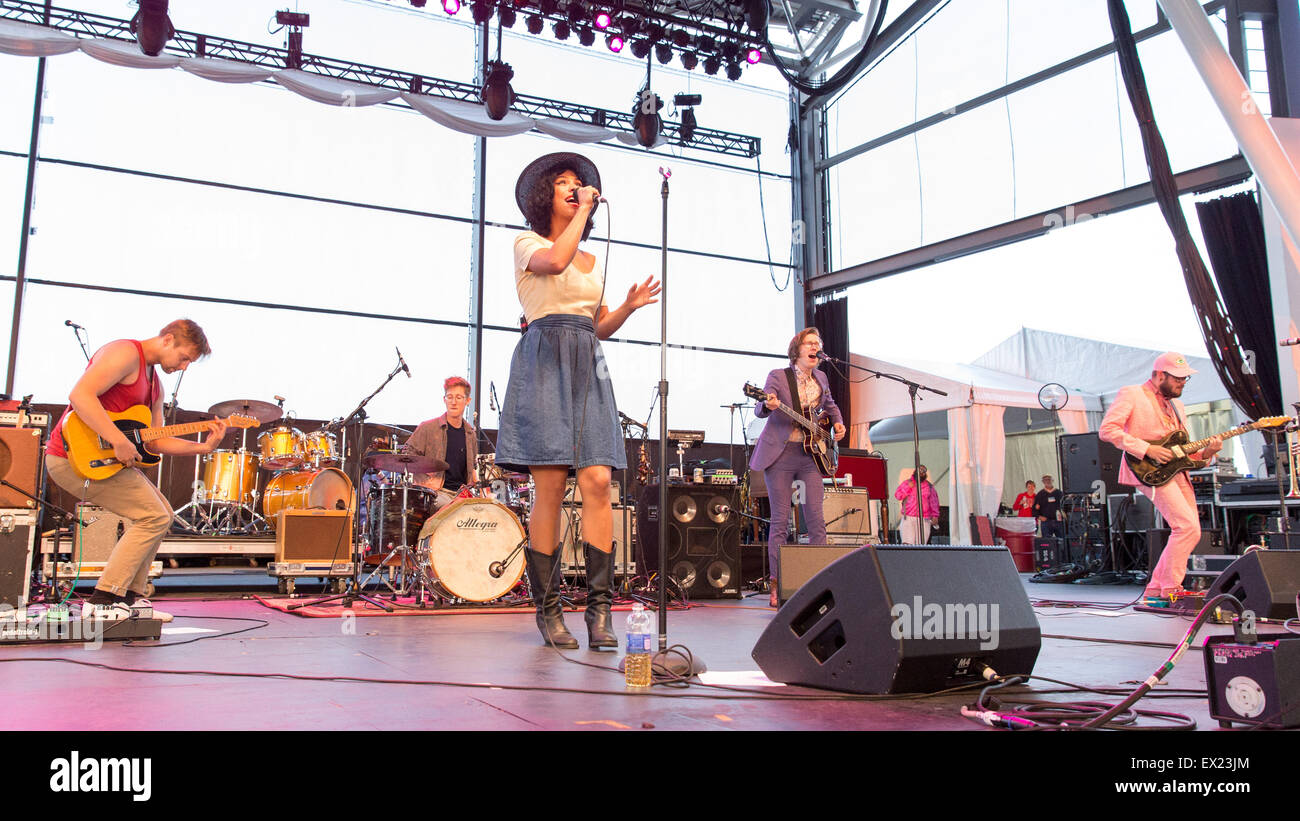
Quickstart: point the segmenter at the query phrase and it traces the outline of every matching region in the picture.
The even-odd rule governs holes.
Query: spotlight
[[[658,42],[664,36],[664,29],[662,25],[655,22],[650,22],[645,28],[646,37],[652,43]]]
[[[543,29],[544,23],[541,17],[535,14],[533,15],[529,15],[526,20],[526,28],[530,34],[537,35],[541,33]]]
[[[481,95],[482,101],[489,117],[493,120],[501,120],[508,112],[515,99],[515,95],[510,83],[513,77],[513,70],[509,65],[499,60],[492,60],[488,66],[487,75]]]
[[[628,36],[632,36],[638,34],[643,28],[641,17],[631,15],[620,18],[619,22],[623,30]]]
[[[554,22],[553,27],[553,32],[556,38],[560,40],[567,40],[571,32],[570,26],[568,22],[564,20]]]
[[[709,75],[716,75],[721,65],[721,59],[716,55],[711,55],[706,57],[703,63],[704,70]]]
[[[588,12],[583,2],[571,2],[567,9],[566,15],[571,25],[576,24],[580,22],[588,17]]]
[[[408,0],[411,6],[418,8],[423,8],[426,4],[426,0]]]
[[[734,61],[739,59],[740,53],[740,47],[738,43],[729,39],[722,44],[721,53],[723,57],[729,61]]]
[[[596,14],[594,18],[594,23],[597,28],[603,30],[607,28],[611,25],[612,21],[611,15],[605,11],[601,11]]]
[[[761,34],[767,30],[769,14],[769,0],[745,0],[745,14],[746,20],[751,30],[756,33]]]
[[[697,49],[703,52],[715,52],[717,49],[716,41],[711,36],[705,35],[698,35],[695,40]]]
[[[672,59],[673,54],[671,44],[666,42],[659,42],[654,47],[656,59],[662,64],[668,64]]]
[[[683,67],[689,71],[695,69],[698,64],[698,56],[693,52],[682,52],[680,58]]]
[[[453,16],[457,14],[461,7],[461,3],[460,0],[442,0],[442,7],[445,13]]]
[[[595,41],[595,33],[589,26],[582,26],[577,29],[579,42],[582,46],[587,47],[591,46]]]
[[[550,16],[556,13],[558,5],[556,0],[539,0],[538,6],[542,15],[546,16]]]
[[[692,141],[697,128],[697,123],[694,109],[689,107],[684,109],[682,113],[680,130],[681,142],[685,144]]]
[[[677,29],[671,33],[670,38],[673,43],[679,48],[687,47],[690,44],[691,38],[690,34],[684,29]]]
[[[752,47],[748,49],[746,56],[746,61],[751,65],[759,63],[762,58],[762,53],[758,48]]]
[[[682,93],[674,95],[674,105],[679,108],[685,108],[697,106],[702,104],[702,95],[698,94],[688,94]]]
[[[638,144],[647,148],[653,147],[661,131],[662,122],[658,112],[663,106],[662,100],[647,87],[639,93],[634,109],[633,124]]]
[[[517,16],[516,12],[513,6],[507,3],[500,6],[498,11],[499,24],[507,28],[512,28],[516,22]]]
[[[742,72],[739,63],[729,62],[726,68],[726,75],[728,79],[734,82],[740,79]]]
[[[490,20],[494,11],[492,3],[488,0],[475,0],[471,6],[471,12],[473,20],[476,24],[481,25]]]
[[[157,56],[162,52],[165,45],[176,33],[168,15],[168,0],[140,0],[139,9],[129,24],[129,30],[135,35],[141,51],[148,56]]]
[[[650,52],[652,47],[648,41],[643,39],[639,39],[632,41],[630,48],[634,56],[638,59],[645,59]]]
[[[623,49],[625,42],[623,37],[615,32],[607,35],[605,40],[607,48],[611,51],[617,53]]]

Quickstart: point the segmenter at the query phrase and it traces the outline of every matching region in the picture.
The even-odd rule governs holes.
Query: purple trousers
[[[823,479],[811,456],[804,451],[801,443],[787,442],[781,454],[771,466],[764,470],[764,479],[768,491],[771,515],[768,546],[769,574],[772,579],[777,577],[779,545],[786,543],[787,526],[791,510],[792,500],[803,502],[809,544],[822,545],[826,544],[826,527],[823,509],[824,492]]]

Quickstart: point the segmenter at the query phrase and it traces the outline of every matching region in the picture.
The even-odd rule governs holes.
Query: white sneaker
[[[156,610],[149,599],[145,598],[139,598],[129,607],[133,618],[152,619],[167,623],[173,621],[173,615],[162,611]]]
[[[81,612],[82,619],[98,621],[116,621],[129,619],[133,617],[132,609],[124,602],[117,602],[109,604],[93,604],[87,601],[82,603]]]

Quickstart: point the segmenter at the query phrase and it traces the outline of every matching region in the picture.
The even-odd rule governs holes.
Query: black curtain
[[[850,348],[848,317],[848,301],[846,295],[821,302],[814,307],[813,320],[820,333],[825,353],[845,362],[849,362]],[[850,425],[852,419],[848,377],[849,369],[845,366],[824,365],[822,369],[827,375],[832,396],[840,408],[846,427]],[[847,437],[842,444],[847,446]]]
[[[1282,400],[1270,285],[1268,275],[1264,232],[1258,204],[1251,192],[1242,193],[1196,204],[1198,217],[1219,291],[1244,349],[1255,352],[1253,363],[1266,405],[1266,415],[1281,415]]]
[[[1237,405],[1255,420],[1270,414],[1269,404],[1252,368],[1247,366],[1240,351],[1251,349],[1242,345],[1223,306],[1192,238],[1178,199],[1178,192],[1164,142],[1155,120],[1140,61],[1123,0],[1108,0],[1108,8],[1122,75],[1141,134],[1155,198],[1174,238],[1176,251],[1193,306],[1197,313],[1202,335],[1217,375]],[[1133,322],[1151,322],[1150,316],[1132,316]]]

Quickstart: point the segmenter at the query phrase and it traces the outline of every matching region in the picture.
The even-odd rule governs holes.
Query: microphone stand
[[[175,418],[178,407],[177,396],[186,371],[182,370],[177,380],[169,403],[164,403],[164,424],[169,426],[175,423]],[[157,479],[157,486],[161,491],[164,486],[164,478],[171,463],[165,455],[161,457]],[[200,461],[202,457],[196,453],[195,458]]]
[[[917,537],[920,538],[924,532],[924,523],[923,491],[919,474],[920,463],[919,454],[919,428],[917,408],[917,393],[923,390],[942,396],[948,396],[946,392],[917,383],[900,375],[878,371],[833,357],[827,356],[825,360],[869,373],[875,378],[886,378],[900,383],[908,387],[910,401],[913,430],[914,460],[914,472],[912,478],[916,488],[916,507]]]
[[[86,342],[82,340],[81,334],[82,328],[74,324],[70,324],[70,325],[78,342],[88,363],[91,359]],[[88,333],[87,335],[87,342],[88,340]]]
[[[667,377],[668,279],[668,213],[670,169],[661,167],[662,228],[661,245],[661,291],[659,296],[661,309],[660,352],[660,379],[658,387],[659,412],[658,523],[659,589],[658,614],[659,649],[652,659],[652,668],[666,669],[679,678],[690,678],[708,669],[698,657],[667,654],[668,577],[667,556],[667,529],[669,525],[667,468],[668,462],[668,403],[669,383]]]
[[[352,556],[353,560],[353,574],[346,592],[325,597],[309,602],[303,602],[289,606],[285,610],[293,610],[308,606],[314,606],[338,600],[342,600],[342,606],[349,608],[359,599],[388,612],[394,612],[394,608],[376,598],[364,594],[360,588],[360,574],[362,561],[358,515],[353,517],[354,532]],[[404,365],[399,358],[399,363],[378,388],[360,402],[357,407],[339,421],[331,422],[324,426],[324,430],[337,430],[344,429],[355,419],[358,424],[357,435],[358,451],[364,434],[365,406],[393,380],[398,373],[404,370]],[[361,480],[362,464],[359,458],[357,462],[356,479],[352,491],[354,506],[358,503],[356,497]],[[342,431],[346,439],[346,430]]]

